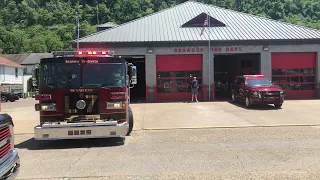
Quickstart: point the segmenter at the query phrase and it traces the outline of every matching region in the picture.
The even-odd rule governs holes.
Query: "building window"
[[[315,68],[292,68],[290,69],[272,69],[272,79],[273,83],[278,85],[284,89],[285,90],[315,90],[316,86],[316,79]]]
[[[15,68],[15,77],[18,78],[18,68]]]
[[[202,71],[158,71],[157,74],[157,92],[160,93],[172,93],[187,92],[191,92],[191,90],[190,86],[194,76],[196,77],[199,82],[200,85],[199,90],[199,92],[202,86]]]

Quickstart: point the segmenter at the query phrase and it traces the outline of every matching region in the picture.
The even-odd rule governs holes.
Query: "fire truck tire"
[[[131,133],[133,128],[134,123],[133,118],[133,114],[131,109],[130,106],[128,110],[129,112],[129,128],[127,134],[128,137]]]

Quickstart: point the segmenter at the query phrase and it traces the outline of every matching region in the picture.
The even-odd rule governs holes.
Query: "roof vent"
[[[199,27],[203,27],[204,23],[205,19],[206,21],[207,15],[206,13],[201,13],[201,14],[197,16],[190,20],[186,23],[181,26],[183,28]],[[210,27],[223,27],[227,26],[225,24],[210,16],[209,15],[210,19]]]

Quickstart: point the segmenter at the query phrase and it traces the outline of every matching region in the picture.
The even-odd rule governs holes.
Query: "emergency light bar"
[[[260,78],[264,78],[264,75],[242,75],[245,77],[251,77]]]
[[[109,51],[110,50],[106,51],[56,51],[51,53],[55,56],[53,57],[72,57],[76,56],[81,57],[81,56],[85,57],[86,56],[103,57],[113,57],[114,55],[114,51]]]

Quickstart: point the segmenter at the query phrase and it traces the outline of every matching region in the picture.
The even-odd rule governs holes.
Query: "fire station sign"
[[[180,53],[183,52],[181,53],[190,52],[204,52],[204,48],[200,48],[198,47],[196,48],[175,48],[173,49],[175,53]]]
[[[243,48],[241,47],[212,47],[211,50],[211,52],[242,52],[243,50]]]
[[[228,53],[237,52],[243,52],[243,47],[235,46],[232,46],[228,47],[212,47],[211,46],[210,51],[214,53],[225,52],[230,52]],[[176,53],[189,53],[191,52],[202,53],[208,50],[205,50],[205,48],[201,47],[182,47],[180,48],[176,47],[178,48],[173,48],[173,52]]]

